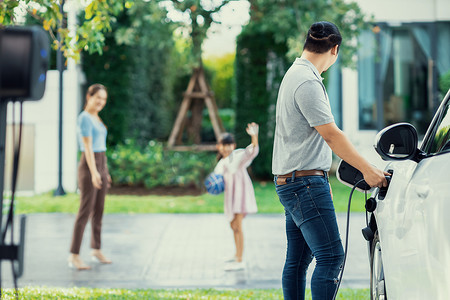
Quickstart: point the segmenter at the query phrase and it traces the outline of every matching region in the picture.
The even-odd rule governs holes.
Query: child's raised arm
[[[251,136],[251,144],[255,147],[259,146],[258,145],[258,141],[259,125],[254,122],[248,124],[246,129],[247,133]]]

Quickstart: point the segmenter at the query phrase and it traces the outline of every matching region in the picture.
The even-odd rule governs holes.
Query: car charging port
[[[390,184],[393,172],[393,170],[388,170],[387,172],[391,174],[391,176],[385,176],[386,179],[388,184],[386,187],[382,187],[379,189],[378,196],[378,200],[384,200],[385,197]]]

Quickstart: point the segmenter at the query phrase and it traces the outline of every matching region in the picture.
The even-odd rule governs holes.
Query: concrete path
[[[75,216],[70,214],[33,214],[27,216],[25,255],[25,272],[18,282],[19,286],[122,288],[134,289],[143,288],[280,288],[282,271],[285,255],[286,241],[284,229],[284,216],[277,214],[260,214],[248,216],[244,221],[246,269],[241,271],[224,271],[224,259],[234,254],[233,234],[223,214],[141,214],[131,215],[113,214],[105,215],[103,221],[103,252],[114,261],[112,265],[102,265],[90,261],[90,226],[86,227],[81,253],[82,258],[92,266],[92,271],[78,271],[69,269],[67,263],[68,252]],[[367,246],[361,234],[361,228],[365,227],[365,217],[363,213],[352,213],[350,223],[349,252],[343,280],[341,287],[369,288],[369,268]],[[12,287],[10,262],[3,262],[2,267],[2,287]],[[346,214],[338,214],[338,221],[343,241],[345,237]],[[313,269],[312,264],[309,271],[309,279]]]

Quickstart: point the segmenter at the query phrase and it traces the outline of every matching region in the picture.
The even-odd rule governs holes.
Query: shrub
[[[191,186],[202,187],[204,178],[213,170],[216,162],[216,158],[215,153],[207,152],[179,152],[166,150],[161,142],[151,140],[145,147],[139,146],[134,140],[126,140],[124,144],[118,144],[112,150],[107,152],[109,169],[114,185],[143,186],[150,188],[161,186]]]

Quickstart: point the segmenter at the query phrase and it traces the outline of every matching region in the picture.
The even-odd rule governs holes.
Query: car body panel
[[[411,161],[393,162],[386,168],[394,171],[389,189],[384,200],[378,200],[378,205],[375,213],[382,249],[387,291],[390,299],[448,299],[450,292],[449,284],[450,278],[450,218],[446,216],[450,211],[450,183],[448,170],[450,170],[450,153],[445,153],[430,159],[425,159],[418,163]],[[440,167],[447,164],[447,168]]]
[[[423,299],[446,300],[450,298],[450,150],[443,150],[438,154],[419,152],[423,156],[418,159],[391,161],[384,170],[393,170],[393,175],[384,200],[377,199],[377,208],[373,213],[376,222],[382,253],[387,298],[391,300],[414,299]],[[436,114],[424,139],[424,143],[432,143],[438,131],[443,128],[447,130],[447,139],[449,134],[450,114],[448,106],[450,90]],[[425,144],[420,150],[432,149]],[[443,114],[447,115],[441,124]]]

